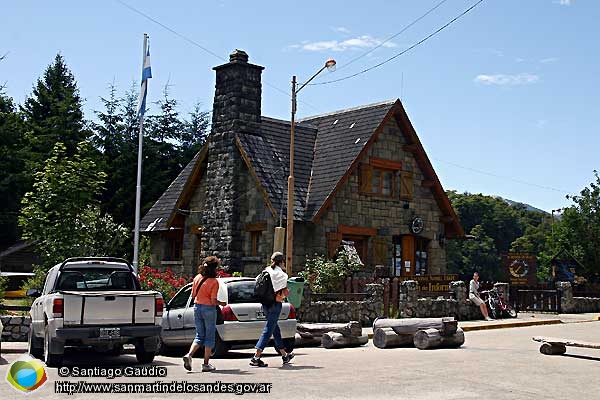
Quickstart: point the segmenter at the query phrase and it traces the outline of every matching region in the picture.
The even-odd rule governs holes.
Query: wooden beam
[[[245,226],[245,231],[251,232],[254,231],[263,231],[267,230],[267,222],[265,221],[257,221],[259,222],[246,223]]]
[[[338,225],[338,232],[346,235],[369,236],[377,236],[377,228],[360,227],[354,226]]]
[[[380,168],[393,170],[397,171],[402,169],[402,163],[400,162],[387,159],[378,158],[372,157],[370,157],[369,164],[374,167],[376,168]]]
[[[427,187],[430,188],[434,186],[435,184],[436,183],[432,180],[431,180],[426,179],[422,180],[421,184],[423,187]]]

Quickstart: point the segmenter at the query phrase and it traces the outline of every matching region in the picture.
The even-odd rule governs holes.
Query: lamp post
[[[290,142],[290,162],[289,166],[287,207],[286,240],[286,273],[290,276],[292,275],[293,251],[293,231],[294,209],[294,147],[295,125],[295,116],[297,105],[296,99],[297,93],[301,90],[326,68],[331,71],[335,70],[336,61],[330,58],[315,74],[297,89],[297,83],[295,74],[292,78],[291,115]]]

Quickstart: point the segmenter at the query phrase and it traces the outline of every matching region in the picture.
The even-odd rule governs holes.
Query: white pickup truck
[[[61,366],[65,346],[91,347],[98,351],[116,355],[120,354],[125,343],[134,344],[137,360],[141,363],[149,363],[153,361],[160,332],[164,305],[162,295],[155,291],[142,291],[137,277],[130,263],[120,258],[104,257],[83,257],[81,258],[70,258],[50,269],[47,274],[43,290],[29,289],[27,295],[36,298],[30,310],[31,322],[28,345],[29,353],[35,357],[45,359],[47,366]]]

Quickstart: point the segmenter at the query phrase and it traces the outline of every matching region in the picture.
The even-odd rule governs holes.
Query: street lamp
[[[330,58],[315,74],[297,89],[296,88],[297,83],[295,74],[292,78],[292,94],[290,140],[290,157],[288,184],[287,213],[286,257],[286,273],[290,276],[292,275],[293,241],[294,200],[294,176],[293,172],[294,168],[294,146],[295,124],[295,116],[297,105],[296,99],[297,93],[301,90],[326,68],[330,71],[334,71],[335,69],[336,61]]]

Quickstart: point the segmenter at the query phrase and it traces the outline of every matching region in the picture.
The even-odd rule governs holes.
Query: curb
[[[470,326],[463,326],[461,327],[465,332],[472,331],[498,329],[508,328],[523,327],[541,325],[551,325],[564,323],[559,319],[550,319],[552,320],[533,321],[521,322],[517,322],[497,324],[480,325]]]

